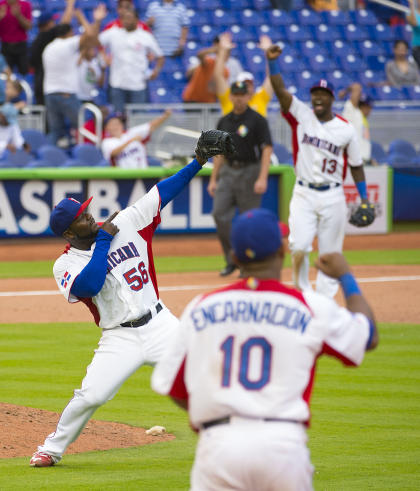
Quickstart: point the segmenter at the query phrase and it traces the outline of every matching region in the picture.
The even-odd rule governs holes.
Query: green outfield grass
[[[374,265],[389,264],[401,265],[412,264],[420,264],[420,249],[406,249],[402,250],[373,250],[361,251],[353,250],[344,252],[347,259],[353,265],[359,264],[360,265],[370,264]],[[173,257],[155,257],[155,263],[158,273],[194,272],[201,271],[219,271],[224,265],[224,261],[222,256],[177,256]],[[27,262],[0,262],[0,278],[18,278],[51,277],[52,273],[53,261],[29,261]],[[284,267],[290,267],[290,256],[288,253],[285,259]],[[312,263],[318,255],[314,251],[311,255]]]
[[[327,358],[320,359],[312,404],[312,426],[309,432],[312,460],[315,466],[315,490],[415,490],[419,489],[420,435],[420,325],[381,324],[380,329],[381,344],[377,350],[368,354],[362,368],[349,370],[335,360]],[[151,368],[144,367],[128,380],[114,399],[97,411],[95,419],[116,421],[144,427],[163,425],[177,437],[175,441],[139,447],[66,456],[60,464],[53,468],[33,469],[28,466],[28,457],[0,460],[0,490],[124,490],[167,491],[188,489],[188,476],[194,453],[196,436],[189,428],[186,415],[169,400],[152,392],[149,386]],[[2,347],[2,369],[0,381],[0,401],[60,412],[82,379],[99,337],[99,330],[92,324],[67,324],[0,325],[0,343]],[[2,435],[2,442],[7,442],[7,435]]]

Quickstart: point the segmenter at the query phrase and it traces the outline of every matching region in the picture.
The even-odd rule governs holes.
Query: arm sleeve
[[[101,229],[98,233],[94,252],[90,261],[89,262],[80,273],[75,280],[71,288],[71,294],[81,298],[87,298],[96,296],[102,288],[106,277],[108,264],[107,261],[107,256],[113,236],[105,231]]]
[[[109,161],[111,160],[111,155],[112,151],[120,144],[116,142],[114,138],[104,138],[102,142],[101,147],[104,158]]]
[[[138,125],[133,127],[128,130],[126,134],[131,138],[131,137],[140,136],[143,140],[150,135],[150,123],[143,123],[145,124]]]
[[[161,209],[167,204],[176,196],[181,192],[181,191],[191,180],[198,172],[202,168],[195,158],[192,162],[179,171],[174,175],[160,182],[156,185],[158,189],[161,200]]]
[[[351,124],[351,134],[349,142],[347,148],[347,153],[348,157],[349,165],[353,167],[358,167],[364,164],[360,152],[360,146],[355,129]]]

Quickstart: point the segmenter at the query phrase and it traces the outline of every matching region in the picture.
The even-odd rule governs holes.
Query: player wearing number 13
[[[59,289],[69,303],[81,302],[86,304],[92,313],[96,324],[103,330],[99,345],[79,389],[74,391],[74,396],[63,411],[55,432],[48,436],[30,461],[30,466],[41,467],[52,466],[60,460],[67,447],[76,439],[96,409],[114,397],[125,380],[144,364],[154,364],[162,354],[170,336],[178,325],[178,320],[165,306],[159,296],[151,246],[153,235],[160,221],[160,210],[186,186],[210,156],[224,152],[214,144],[214,153],[201,153],[188,165],[173,176],[158,183],[148,193],[133,204],[120,212],[116,212],[99,227],[87,209],[92,198],[82,203],[72,198],[63,199],[52,211],[50,225],[53,232],[69,241],[68,249],[56,260],[53,270]],[[198,143],[206,137],[204,132]]]
[[[289,244],[292,254],[294,284],[301,289],[311,288],[309,281],[309,253],[312,249],[312,241],[317,235],[319,253],[342,251],[347,213],[343,184],[349,166],[364,207],[370,210],[372,206],[368,204],[365,177],[362,160],[354,127],[340,116],[331,112],[335,94],[330,83],[325,80],[321,80],[311,88],[312,109],[286,90],[278,60],[281,50],[279,46],[273,45],[265,52],[269,63],[271,84],[279,101],[283,115],[292,128],[292,140],[296,180],[290,205],[289,224],[290,231]],[[336,281],[318,272],[316,283],[316,290],[333,298],[339,286]],[[370,224],[374,217],[372,210],[372,216],[364,225]],[[363,219],[356,225],[363,226]]]

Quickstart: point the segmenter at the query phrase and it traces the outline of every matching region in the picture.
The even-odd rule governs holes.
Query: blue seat
[[[366,62],[362,59],[361,59],[354,55],[351,54],[344,57],[337,58],[337,63],[339,68],[344,71],[349,72],[358,72],[366,70],[367,68]]]
[[[195,0],[195,9],[202,11],[213,11],[224,6],[221,0]]]
[[[371,141],[371,155],[374,160],[381,164],[387,163],[387,155],[380,143],[373,141]]]
[[[362,57],[373,56],[382,56],[385,54],[385,50],[381,44],[377,42],[373,42],[369,40],[365,40],[363,41],[358,41],[357,45],[359,49],[357,50],[364,56]]]
[[[269,17],[269,21],[270,25],[275,26],[288,26],[293,23],[293,19],[292,17],[288,12],[276,9],[274,9],[269,11],[268,15]]]
[[[330,52],[336,57],[343,57],[349,55],[356,55],[355,50],[352,43],[346,42],[340,39],[336,39],[336,40],[328,44],[327,46]]]
[[[183,70],[184,68],[181,59],[177,58],[165,57],[165,61],[162,68],[162,72],[165,73],[171,73],[177,70]]]
[[[387,60],[385,56],[370,56],[370,55],[365,57],[365,60],[367,64],[368,68],[374,71],[385,73],[385,67]]]
[[[285,27],[286,40],[290,42],[304,41],[308,40],[312,40],[314,36],[312,30],[307,26],[301,26],[297,24],[292,24]]]
[[[255,10],[262,11],[268,10],[272,8],[272,6],[270,0],[254,0],[253,3],[253,7]]]
[[[325,56],[318,54],[313,57],[307,58],[307,64],[313,72],[328,72],[333,71],[336,67],[336,63],[332,59],[327,56]]]
[[[238,24],[230,25],[229,31],[231,34],[233,43],[237,44],[238,43],[243,43],[248,41],[257,40],[257,35],[256,30],[251,26],[243,27]]]
[[[211,12],[189,9],[187,12],[190,21],[190,25],[193,26],[200,26],[206,24],[211,24],[212,20]]]
[[[354,24],[350,24],[342,27],[343,31],[344,39],[348,41],[362,41],[368,39],[369,39],[369,31],[363,26],[358,25]]]
[[[199,39],[199,26],[195,25],[190,25],[192,26],[189,26],[187,38],[188,41],[198,41]]]
[[[254,26],[256,33],[258,39],[262,35],[268,35],[274,43],[275,42],[285,39],[285,31],[283,26],[273,26],[268,23],[265,23],[259,26]]]
[[[415,86],[405,87],[404,90],[407,95],[407,99],[408,98],[411,100],[420,100],[420,85]]]
[[[391,27],[385,24],[378,23],[374,26],[369,26],[367,27],[369,34],[369,39],[380,42],[385,41],[392,41],[396,38],[394,32]]]
[[[336,92],[342,89],[349,87],[350,84],[354,82],[354,78],[346,72],[341,71],[336,69],[332,71],[327,74],[327,80],[332,83],[334,87]]]
[[[376,16],[372,10],[366,9],[360,9],[349,12],[352,19],[353,23],[360,25],[369,26],[375,26],[378,22],[378,20]]]
[[[307,88],[299,87],[290,87],[289,90],[292,94],[302,101],[307,102],[311,101],[311,96],[309,91]]]
[[[47,135],[42,132],[38,130],[32,129],[22,129],[22,135],[25,141],[30,147],[31,152],[35,155],[38,150],[42,145],[46,145],[51,143]]]
[[[313,73],[308,70],[304,70],[304,71],[296,73],[296,80],[298,89],[304,89],[308,91],[320,78],[320,74],[318,73]]]
[[[301,58],[290,55],[286,55],[279,58],[279,64],[281,68],[282,72],[286,73],[289,72],[301,72],[307,67]]]
[[[372,86],[377,83],[383,80],[384,76],[383,72],[374,71],[370,69],[361,72],[359,72],[359,82],[364,86]]]
[[[412,29],[410,25],[408,24],[404,24],[406,25],[400,25],[392,26],[391,29],[393,31],[395,40],[400,39],[404,40],[410,45],[411,40],[412,36]]]
[[[326,24],[319,24],[318,26],[314,26],[314,37],[317,41],[322,43],[327,42],[333,42],[337,40],[343,40],[343,34],[337,26],[330,26]]]
[[[322,23],[322,19],[321,15],[317,12],[311,9],[305,8],[302,9],[297,11],[296,12],[296,18],[298,23],[303,26],[305,25],[310,26],[314,26],[318,25]]]
[[[416,151],[413,145],[409,141],[402,139],[396,139],[390,143],[388,151],[388,155],[394,155],[405,156],[408,162],[417,157]]]
[[[266,69],[266,60],[264,55],[261,51],[246,58],[246,65],[247,71],[249,71],[252,73],[256,72],[260,72],[265,73]]]
[[[208,24],[206,24],[198,27],[198,39],[201,45],[207,45],[213,43],[214,39],[219,35],[221,31],[220,26],[212,26]]]
[[[58,167],[63,165],[69,157],[63,150],[53,145],[48,144],[42,146],[38,149],[37,154],[38,160],[47,162],[51,167]]]
[[[101,166],[108,165],[107,161],[104,158],[100,149],[90,144],[77,144],[72,150],[72,156],[75,161],[80,162],[80,165],[85,166]],[[72,166],[68,161],[66,166]]]
[[[252,1],[253,0],[221,0],[222,2],[223,7],[227,10],[231,9],[232,10],[243,10],[249,8],[253,8]]]
[[[306,57],[314,57],[317,55],[328,56],[328,51],[323,44],[318,43],[311,40],[307,40],[307,41],[300,43],[299,44],[299,52],[305,56]]]
[[[330,11],[324,11],[320,13],[324,23],[330,26],[343,26],[347,25],[352,22],[350,15],[348,11],[340,10],[334,10]]]
[[[273,146],[273,151],[278,160],[279,164],[293,164],[293,159],[292,155],[285,146],[279,143],[274,143]]]
[[[229,11],[221,9],[217,9],[212,12],[212,25],[217,26],[231,26],[239,23],[239,15],[233,11]]]
[[[2,157],[3,161],[8,164],[3,166],[18,168],[24,167],[34,158],[31,154],[23,149],[19,149],[14,152],[9,152],[11,151],[6,150]]]
[[[158,88],[149,90],[150,98],[150,102],[155,103],[172,103],[181,102],[180,98],[175,95],[171,90],[167,89],[164,87],[160,87]]]
[[[399,88],[395,87],[387,86],[380,87],[375,87],[374,89],[375,99],[384,101],[405,100],[405,95],[403,90]]]
[[[241,25],[248,26],[259,26],[268,22],[268,16],[266,16],[261,12],[257,12],[253,10],[249,9],[245,9],[239,13],[239,17]]]
[[[162,161],[159,159],[153,156],[147,155],[147,160],[148,166],[153,167],[151,166],[160,167],[162,166]]]

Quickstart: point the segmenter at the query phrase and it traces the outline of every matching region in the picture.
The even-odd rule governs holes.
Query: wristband
[[[356,280],[352,274],[350,273],[346,273],[340,277],[338,279],[341,285],[341,286],[346,299],[347,298],[353,295],[361,295],[361,292],[358,285]]]
[[[268,62],[269,69],[270,75],[274,75],[282,73],[281,72],[281,68],[278,57],[274,59],[269,59]]]
[[[366,183],[365,181],[361,181],[355,183],[361,199],[367,199],[367,190]]]

